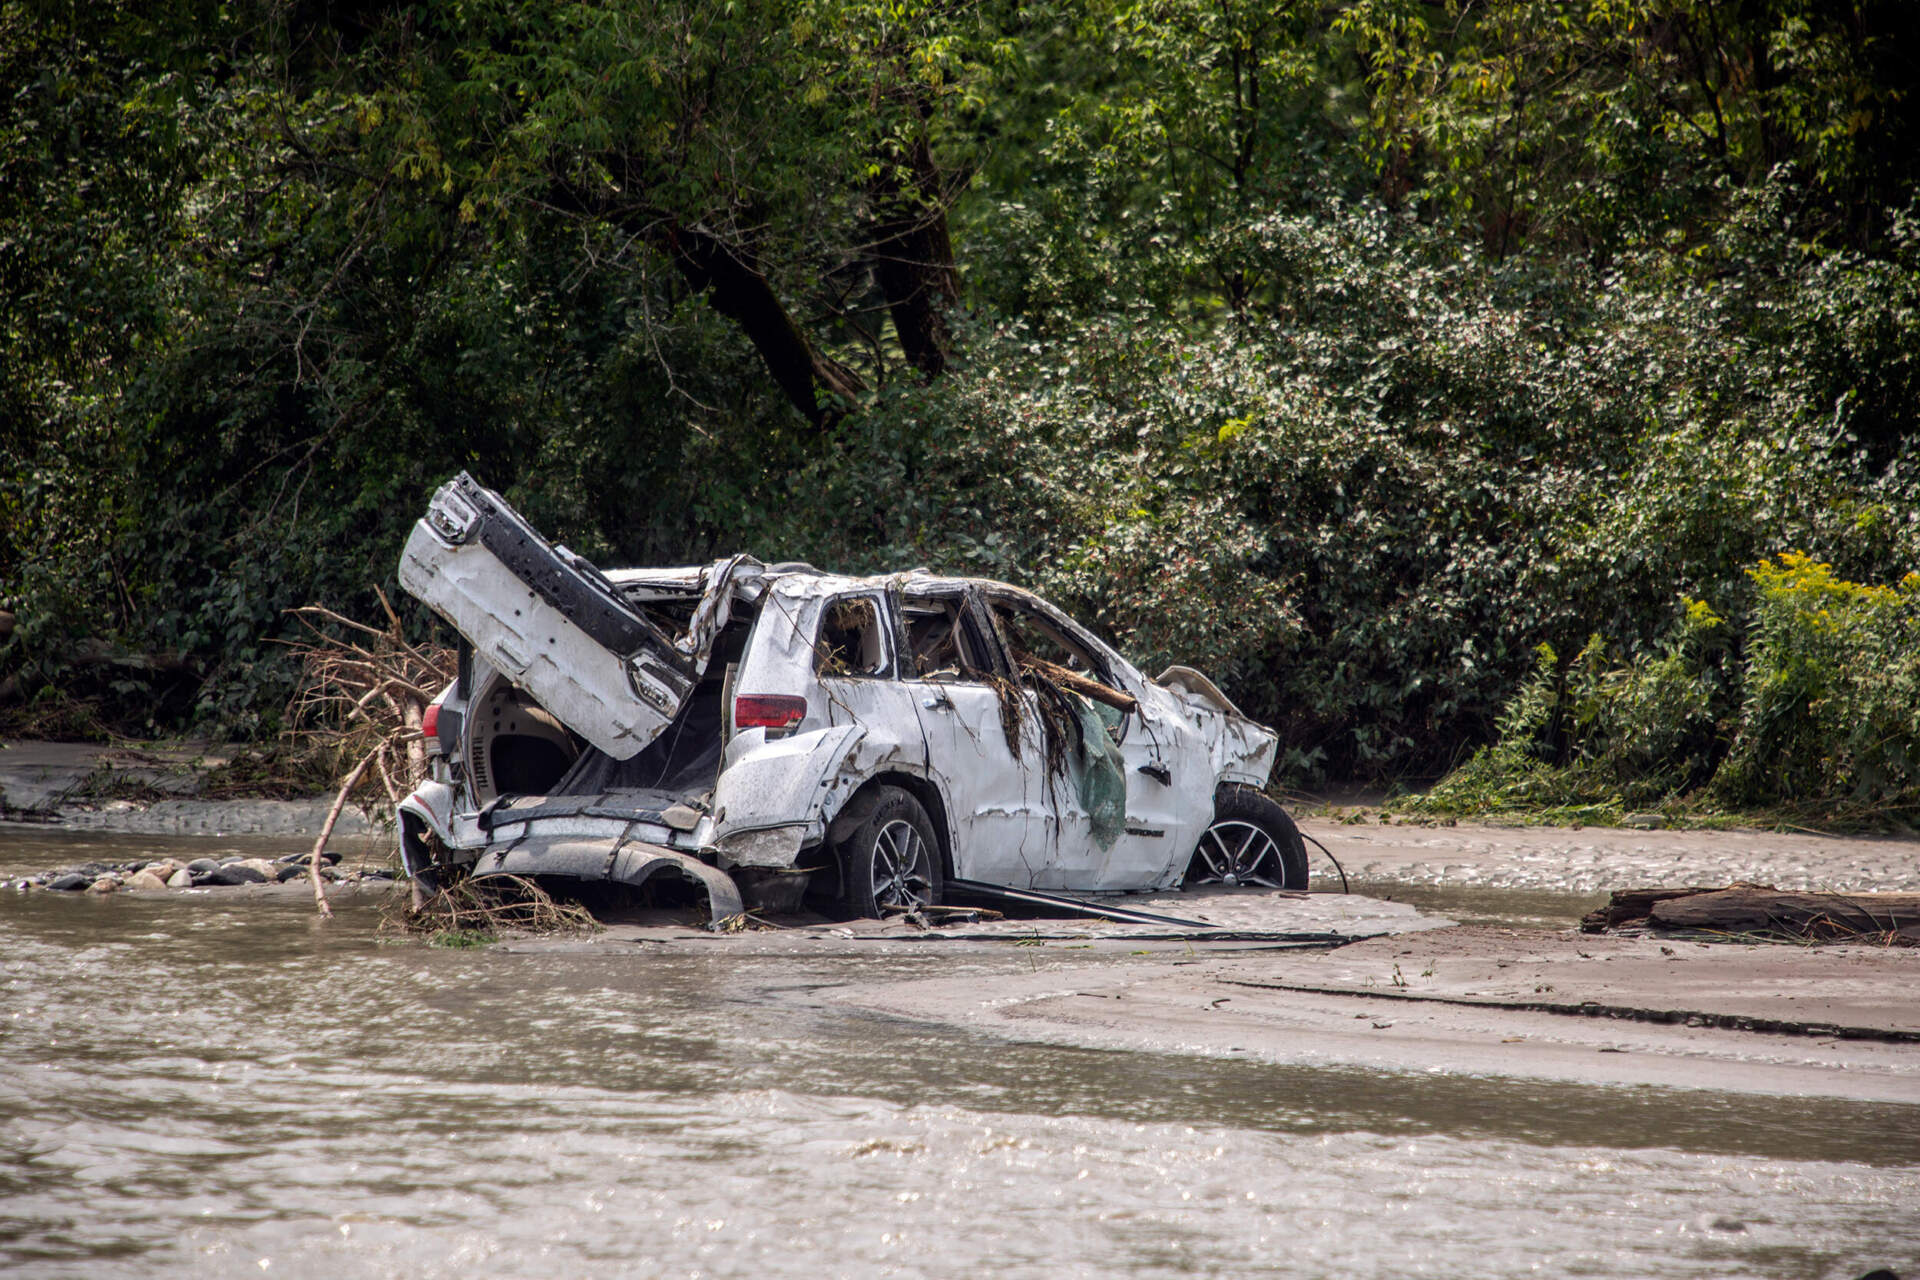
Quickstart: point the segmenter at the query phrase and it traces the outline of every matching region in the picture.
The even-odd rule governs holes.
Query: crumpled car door
[[[1023,888],[1035,886],[1050,854],[1054,812],[1036,723],[1022,705],[1014,722],[1021,739],[1018,756],[1008,741],[1001,691],[983,681],[980,673],[998,664],[987,646],[991,627],[972,592],[906,593],[901,604],[906,617],[900,683],[912,696],[927,747],[929,771],[943,791],[953,829],[952,872],[959,878]]]
[[[639,753],[671,723],[706,666],[707,645],[692,645],[690,653],[621,597],[612,583],[587,561],[544,539],[504,500],[463,473],[440,488],[408,538],[399,569],[399,584],[445,619],[514,684],[532,694],[557,719],[611,757],[625,760]],[[716,574],[707,594],[731,590],[725,574]]]

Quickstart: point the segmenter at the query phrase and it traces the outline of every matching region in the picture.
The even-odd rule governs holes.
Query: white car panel
[[[603,616],[627,623],[625,630],[639,638],[652,628],[610,594],[595,593],[597,573],[533,534],[496,495],[461,477],[441,488],[427,514],[410,532],[399,569],[400,585],[442,615],[493,666],[536,697],[553,716],[616,760],[639,754],[673,719],[704,664],[704,653],[697,664],[659,644],[648,646],[636,638],[631,652],[616,652],[588,631],[580,610],[568,610],[526,581],[504,559],[492,534],[507,516],[518,525],[501,532],[526,554],[577,576],[585,603]]]
[[[400,809],[466,860],[514,841],[650,840],[750,874],[821,863],[820,846],[848,801],[879,780],[917,791],[943,835],[953,876],[982,884],[1076,892],[1155,890],[1181,882],[1223,782],[1263,785],[1275,761],[1276,735],[1249,720],[1201,673],[1174,666],[1153,682],[1046,602],[1007,585],[914,572],[857,579],[737,556],[702,567],[600,572],[539,538],[502,502],[498,515],[520,541],[505,550],[478,535],[471,498],[499,499],[463,476],[445,487],[409,537],[400,570],[401,584],[449,620],[474,648],[471,674],[497,670],[608,759],[635,764],[592,774],[599,756],[580,755],[595,792],[541,797],[536,814],[517,820],[511,806],[489,814],[467,779],[482,720],[472,719],[452,758],[454,784],[425,783]],[[1071,770],[1050,768],[1029,667],[1008,665],[1019,618],[1045,617],[1079,670],[1051,677],[1070,689],[1080,675],[1133,698],[1117,735],[1125,782],[1125,826],[1107,846],[1096,842]],[[736,698],[804,699],[796,724],[734,729]],[[683,742],[709,744],[691,766],[696,781],[663,792],[651,771]],[[876,634],[857,615],[826,611],[847,600],[870,601]],[[475,712],[476,677],[448,719]],[[935,612],[953,610],[946,657]],[[1015,607],[996,620],[980,601]],[[683,619],[677,634],[666,635],[665,617]],[[684,815],[660,826],[666,806]]]

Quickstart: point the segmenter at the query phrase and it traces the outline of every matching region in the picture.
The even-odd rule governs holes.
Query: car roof
[[[801,562],[785,562],[762,566],[759,573],[738,575],[741,582],[758,581],[779,589],[784,595],[823,596],[890,587],[952,588],[958,590],[971,586],[1037,600],[1037,596],[1023,588],[992,579],[935,574],[924,567],[872,575],[848,575],[832,573]],[[609,569],[602,572],[617,587],[651,587],[674,592],[698,592],[712,575],[731,562],[730,558],[703,565]]]

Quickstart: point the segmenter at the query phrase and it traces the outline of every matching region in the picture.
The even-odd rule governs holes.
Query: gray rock
[[[246,858],[236,865],[258,872],[263,880],[271,880],[276,877],[278,869],[272,861],[262,858]]]
[[[220,886],[230,886],[264,882],[269,878],[259,870],[236,861],[235,863],[221,866],[208,873],[203,880],[196,879],[196,883]]]
[[[303,865],[281,865],[276,869],[275,879],[282,883],[304,876],[308,874],[308,868]]]
[[[195,883],[193,871],[183,867],[171,873],[165,883],[167,887],[177,889],[190,887]]]
[[[193,860],[187,864],[188,869],[198,875],[210,873],[218,868],[221,864],[218,860],[210,858],[201,858]]]
[[[63,891],[76,891],[86,889],[92,882],[89,878],[76,872],[68,872],[56,876],[48,882],[48,888]]]

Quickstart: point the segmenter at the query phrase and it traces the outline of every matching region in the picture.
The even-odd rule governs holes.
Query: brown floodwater
[[[799,956],[750,954],[722,939],[681,947],[610,944],[569,950],[446,950],[382,937],[374,901],[348,902],[324,925],[298,897],[207,889],[157,896],[34,893],[0,901],[0,1273],[9,1276],[1254,1276],[1503,1276],[1854,1277],[1876,1266],[1920,1272],[1920,1108],[1673,1090],[1579,1087],[1487,1078],[1306,1068],[1028,1045],[862,1014],[829,998],[844,983],[1055,964],[1041,949],[907,947]],[[76,862],[232,848],[273,854],[299,846],[49,835],[0,829],[0,875]],[[1553,904],[1523,900],[1512,916],[1553,914]]]

